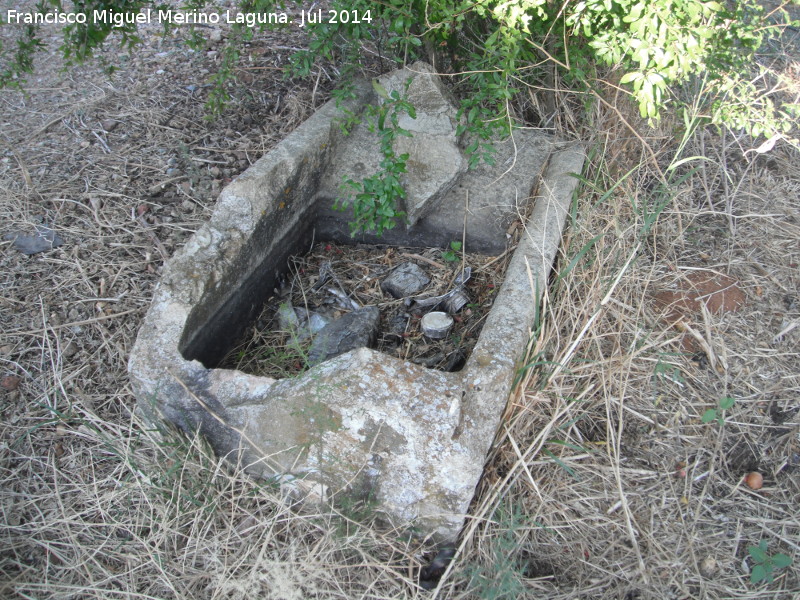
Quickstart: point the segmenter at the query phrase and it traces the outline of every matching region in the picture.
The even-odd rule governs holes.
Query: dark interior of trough
[[[219,366],[274,378],[291,377],[319,361],[317,352],[338,320],[362,310],[373,311],[374,327],[368,346],[385,354],[437,370],[458,371],[463,367],[476,342],[502,282],[506,256],[492,257],[475,253],[460,254],[448,249],[358,244],[343,245],[332,242],[316,242],[310,251],[289,258],[288,271],[238,343]],[[429,327],[431,321],[444,318],[447,323],[445,331]],[[349,326],[343,332],[344,336],[358,335],[362,328]],[[470,275],[463,285],[459,283],[464,272]]]
[[[267,256],[259,256],[259,249],[268,246],[269,225],[259,226],[235,264],[224,277],[218,300],[202,302],[191,312],[181,339],[180,350],[185,360],[199,360],[206,368],[235,368],[260,375],[269,374],[243,365],[243,359],[262,328],[276,328],[279,304],[287,302],[286,281],[298,281],[295,268],[299,257],[327,247],[365,249],[370,246],[389,256],[383,270],[378,269],[381,280],[388,273],[390,265],[396,266],[405,262],[413,262],[427,270],[439,285],[420,292],[417,297],[430,297],[433,289],[448,291],[458,286],[458,275],[466,265],[478,271],[463,287],[467,297],[464,307],[453,314],[455,332],[463,329],[462,324],[467,318],[473,340],[465,348],[459,338],[454,350],[439,340],[424,339],[431,347],[427,355],[414,362],[443,370],[460,370],[474,343],[502,279],[502,272],[512,253],[507,251],[515,239],[504,234],[492,248],[473,241],[467,231],[464,247],[469,264],[461,251],[448,253],[451,242],[461,243],[464,232],[454,226],[451,231],[437,224],[429,225],[424,218],[409,232],[402,223],[380,237],[364,234],[351,237],[348,223],[353,219],[350,213],[332,210],[332,199],[322,198],[316,203],[314,217],[300,220],[295,234],[289,236]],[[404,358],[402,351],[393,349],[386,339],[403,341],[403,334],[421,337],[419,319],[432,308],[410,310],[415,300],[397,299],[383,292],[389,301],[381,309],[381,328],[374,346]],[[476,302],[476,285],[480,282],[486,289],[477,292],[478,297],[489,298],[487,302]],[[400,333],[398,321],[405,314],[409,325]],[[393,317],[396,333],[386,332]],[[294,349],[301,354],[308,349],[307,344]],[[255,256],[261,258],[251,266],[246,263]],[[445,357],[437,361],[437,352]]]

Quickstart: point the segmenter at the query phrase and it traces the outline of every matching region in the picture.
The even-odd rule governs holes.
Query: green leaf
[[[755,565],[751,571],[750,578],[750,583],[756,584],[764,580],[767,576],[767,572],[764,566],[760,565]]]
[[[387,100],[391,99],[390,98],[389,94],[385,87],[376,79],[372,79],[372,84],[373,90],[381,97]]]
[[[625,84],[642,78],[643,76],[641,72],[634,71],[626,74],[620,79],[620,84]]]
[[[764,563],[767,559],[767,555],[765,551],[761,548],[757,546],[749,546],[748,551],[749,555],[758,563]]]
[[[792,558],[785,554],[781,553],[776,553],[772,558],[773,565],[777,568],[782,568],[787,567],[793,563]]]
[[[717,409],[708,409],[703,415],[701,419],[703,423],[708,423],[714,421],[717,417]]]
[[[727,410],[733,407],[735,403],[735,399],[730,397],[726,397],[722,398],[719,403],[719,407],[724,410]]]

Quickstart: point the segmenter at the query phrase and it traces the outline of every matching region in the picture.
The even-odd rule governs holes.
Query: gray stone
[[[359,309],[344,315],[329,323],[320,330],[314,340],[309,350],[307,363],[312,366],[352,350],[363,347],[368,347],[374,344],[380,314],[377,307],[372,306]]]
[[[408,262],[400,265],[394,269],[384,280],[381,284],[381,289],[390,294],[395,298],[406,298],[419,292],[431,281],[424,270],[414,263]]]
[[[383,518],[401,527],[413,527],[418,535],[453,541],[459,533],[504,411],[518,365],[528,343],[539,294],[544,290],[577,179],[568,174],[581,171],[584,155],[579,147],[561,147],[539,134],[516,135],[516,162],[486,169],[480,181],[467,172],[452,190],[458,199],[470,190],[470,203],[484,192],[467,186],[476,181],[492,183],[512,177],[514,183],[493,188],[494,199],[485,198],[490,213],[492,203],[511,206],[528,216],[499,292],[474,349],[459,372],[438,372],[362,347],[321,362],[299,377],[277,380],[217,367],[221,359],[253,320],[276,285],[277,273],[285,270],[287,256],[308,249],[311,240],[347,238],[347,214],[329,215],[323,209],[333,198],[322,184],[337,172],[343,142],[337,122],[340,114],[330,102],[222,191],[211,219],[164,265],[164,271],[130,357],[129,374],[141,414],[154,425],[163,419],[189,431],[199,430],[219,454],[241,462],[256,476],[279,477],[282,485],[309,500],[347,495],[372,499]],[[444,202],[399,239],[429,246],[461,238],[463,210],[452,215],[444,231],[425,226],[451,209]],[[348,108],[357,112],[372,92],[366,85]],[[533,208],[524,201],[534,196]],[[538,151],[526,154],[528,144]]]
[[[316,312],[300,307],[294,307],[286,303],[282,303],[279,307],[277,313],[278,327],[280,331],[288,332],[294,336],[300,341],[303,341],[319,332],[330,323],[332,319]]]
[[[389,329],[391,333],[398,335],[402,335],[406,331],[410,317],[409,313],[403,313],[397,315],[391,320]]]
[[[300,327],[300,320],[294,308],[291,304],[281,303],[277,311],[278,326],[280,331],[291,333],[295,333]]]
[[[464,251],[497,254],[506,250],[508,245],[507,231],[512,224],[523,219],[532,198],[541,190],[543,171],[552,152],[557,149],[550,138],[534,131],[517,131],[512,138],[496,144],[495,165],[481,164],[465,173],[447,193],[439,204],[408,230],[399,227],[387,231],[380,237],[369,234],[358,234],[354,239],[360,243],[374,243],[425,247],[430,246],[449,247],[451,241],[460,241],[465,234]],[[317,235],[322,238],[344,243],[351,243],[349,229],[342,226],[341,220],[352,220],[351,213],[334,211],[331,207],[336,194],[327,174],[321,181],[320,195],[321,201],[318,208]],[[344,151],[342,161],[353,159],[349,151]],[[345,138],[344,143],[349,144],[350,140]]]
[[[27,235],[17,232],[6,233],[3,237],[3,241],[12,241],[14,249],[26,255],[30,255],[54,249],[64,244],[63,239],[53,230],[45,226],[36,226],[36,233],[32,235]]]
[[[313,335],[319,332],[331,322],[330,318],[324,315],[314,311],[309,312],[301,308],[297,308],[294,310],[298,313],[305,313],[303,316],[305,326],[312,336]]]

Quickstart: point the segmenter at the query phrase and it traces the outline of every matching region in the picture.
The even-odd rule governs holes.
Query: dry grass
[[[799,169],[798,154],[781,148],[766,156],[743,158],[735,139],[703,132],[694,139],[689,153],[708,157],[695,176],[673,187],[660,217],[648,230],[642,206],[659,202],[655,154],[663,171],[676,140],[642,127],[639,140],[606,104],[588,116],[592,154],[570,227],[534,338],[521,385],[511,403],[452,566],[433,593],[419,589],[418,568],[431,558],[424,544],[372,527],[358,506],[309,514],[295,510],[277,490],[261,485],[216,459],[200,441],[149,432],[130,413],[135,403],[126,386],[126,359],[164,259],[209,215],[219,186],[276,142],[320,103],[322,88],[278,81],[267,68],[248,71],[231,114],[212,124],[201,120],[202,97],[186,91],[212,57],[181,54],[177,43],[147,38],[148,50],[110,81],[89,68],[61,77],[44,63],[29,95],[0,92],[4,121],[0,181],[3,233],[48,222],[67,242],[57,250],[26,258],[4,243],[1,248],[0,377],[18,376],[19,388],[0,390],[0,596],[12,598],[472,598],[793,598],[800,594],[800,423]],[[739,312],[688,315],[682,331],[663,321],[651,296],[698,267],[733,276],[747,295]],[[795,560],[769,584],[749,584],[747,547],[762,540]],[[253,48],[254,66],[280,66],[294,40],[271,39]],[[725,395],[737,399],[721,426],[700,420]],[[753,468],[765,474],[765,488],[752,492],[741,480]],[[681,340],[688,331],[705,354],[685,351]],[[177,168],[182,176],[151,195],[152,187],[172,177],[166,169]],[[111,133],[98,126],[106,118],[120,121]]]

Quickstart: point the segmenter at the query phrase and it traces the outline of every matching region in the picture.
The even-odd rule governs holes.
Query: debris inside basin
[[[352,246],[318,242],[307,255],[289,257],[288,274],[281,279],[281,285],[265,303],[257,319],[222,362],[221,368],[232,368],[251,374],[279,379],[296,375],[328,357],[318,351],[320,340],[336,321],[349,314],[353,318],[372,306],[380,313],[377,328],[357,318],[345,326],[347,336],[365,335],[368,346],[395,357],[441,371],[460,371],[479,337],[485,319],[500,288],[511,251],[495,256],[447,251],[437,248],[408,248],[389,246],[361,245]],[[449,312],[454,324],[440,340],[422,331],[422,318],[433,311]]]

